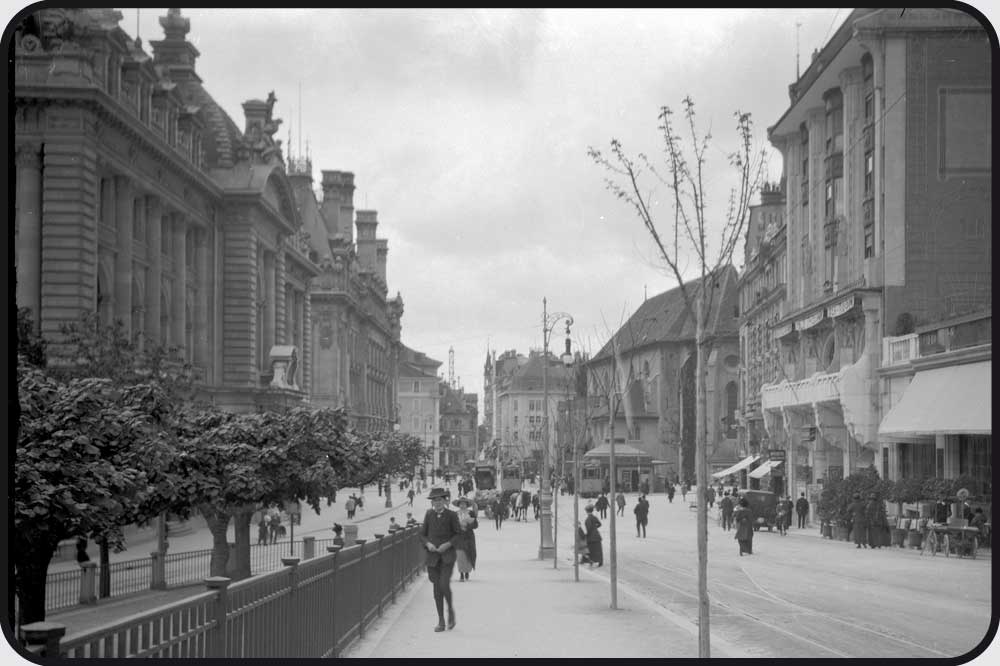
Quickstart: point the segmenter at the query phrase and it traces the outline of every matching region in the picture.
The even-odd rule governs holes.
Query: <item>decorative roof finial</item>
[[[169,8],[165,17],[159,17],[159,23],[163,28],[166,39],[171,40],[184,40],[186,35],[190,30],[190,19],[181,16],[181,10],[178,8]]]

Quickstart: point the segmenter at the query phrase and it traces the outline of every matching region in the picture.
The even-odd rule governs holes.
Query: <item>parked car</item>
[[[740,496],[747,499],[755,532],[765,525],[770,532],[776,526],[778,495],[770,491],[754,490],[741,491]]]

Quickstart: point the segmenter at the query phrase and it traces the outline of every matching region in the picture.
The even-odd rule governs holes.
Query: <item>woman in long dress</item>
[[[736,527],[735,539],[739,542],[739,555],[741,556],[745,553],[749,555],[752,554],[752,548],[753,530],[752,515],[750,510],[748,501],[744,498],[740,498],[738,504],[733,513],[733,522]]]
[[[459,523],[462,529],[461,538],[456,545],[456,562],[460,575],[460,582],[468,581],[470,572],[475,568],[476,556],[476,547],[474,531],[478,526],[478,521],[476,517],[476,511],[470,509],[470,501],[463,497],[454,502],[458,507]]]
[[[599,567],[603,565],[603,559],[602,538],[598,529],[601,525],[600,521],[594,514],[594,505],[588,504],[585,508],[587,515],[585,522],[585,526],[586,540],[589,553],[589,563],[591,567],[595,564]]]

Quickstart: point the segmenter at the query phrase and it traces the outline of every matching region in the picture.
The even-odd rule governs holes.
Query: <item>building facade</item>
[[[884,337],[934,330],[939,321],[990,307],[990,54],[987,34],[977,21],[961,11],[944,9],[886,10],[855,9],[790,89],[791,105],[768,133],[772,144],[783,153],[786,187],[787,314],[772,325],[772,335],[781,343],[781,381],[764,384],[760,395],[769,447],[786,450],[792,491],[872,465],[889,477],[900,449],[878,434],[886,411],[881,367]],[[800,479],[794,473],[801,468],[808,472]],[[946,459],[948,442],[940,441]]]
[[[442,363],[401,344],[398,365],[398,407],[400,431],[415,436],[421,440],[431,455],[430,460],[424,470],[425,474],[430,474],[434,470],[443,469],[441,446],[441,381],[437,373]]]
[[[486,423],[493,424],[494,440],[498,442],[500,457],[504,464],[515,464],[521,466],[525,475],[541,474],[544,451],[546,426],[550,448],[554,449],[557,443],[558,406],[574,389],[574,374],[550,351],[547,358],[548,418],[546,425],[545,390],[543,383],[543,364],[545,357],[541,350],[531,350],[527,356],[508,349],[495,359],[488,356],[484,370],[484,403],[486,407]]]
[[[14,30],[14,132],[16,303],[29,308],[40,332],[59,350],[60,327],[95,312],[104,326],[121,319],[129,336],[175,347],[192,366],[205,397],[220,408],[238,411],[280,409],[308,402],[326,360],[315,358],[313,283],[325,272],[321,252],[330,242],[315,212],[305,203],[275,135],[282,120],[274,116],[275,95],[245,101],[242,130],[212,98],[195,69],[199,50],[186,39],[191,23],[175,8],[159,19],[165,37],[150,42],[151,56],[119,27],[121,13],[111,9],[41,9],[27,16]],[[384,329],[398,341],[398,320]],[[402,309],[398,298],[385,317]]]
[[[478,394],[466,394],[461,388],[450,385],[446,382],[440,382],[441,395],[440,410],[440,446],[442,453],[442,467],[453,472],[465,471],[465,461],[475,459],[478,454]]]
[[[740,321],[740,389],[738,425],[739,453],[744,457],[765,455],[765,448],[761,445],[766,438],[761,407],[761,388],[764,383],[775,383],[781,380],[782,365],[779,343],[773,336],[772,326],[786,315],[786,236],[784,191],[781,184],[765,184],[760,191],[760,204],[750,208],[744,253],[744,270],[738,281]],[[741,487],[754,487],[742,475],[750,471],[745,468],[737,480]],[[782,478],[780,470],[773,478],[772,483]]]
[[[679,286],[646,300],[587,365],[587,388],[592,407],[590,418],[592,439],[599,445],[610,437],[608,392],[622,391],[621,407],[615,411],[615,438],[660,462],[658,474],[665,479],[695,479],[695,321],[686,309]],[[728,265],[713,279],[709,321],[707,334],[712,342],[706,369],[707,410],[706,431],[710,472],[726,468],[737,461],[737,415],[739,411],[739,352],[737,271]],[[621,465],[617,482],[629,485],[633,470]],[[615,346],[620,356],[617,381],[613,379]],[[699,287],[701,279],[686,284],[690,293]]]

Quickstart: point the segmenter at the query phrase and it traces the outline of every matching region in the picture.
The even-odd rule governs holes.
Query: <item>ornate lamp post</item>
[[[543,297],[543,357],[542,361],[543,377],[543,450],[539,497],[540,503],[540,536],[539,559],[555,558],[555,546],[553,539],[551,506],[552,502],[549,463],[551,453],[550,449],[548,413],[549,409],[548,394],[548,348],[549,336],[556,323],[565,318],[568,339],[569,329],[573,322],[573,317],[567,313],[559,312],[548,314],[547,309],[547,299]]]

